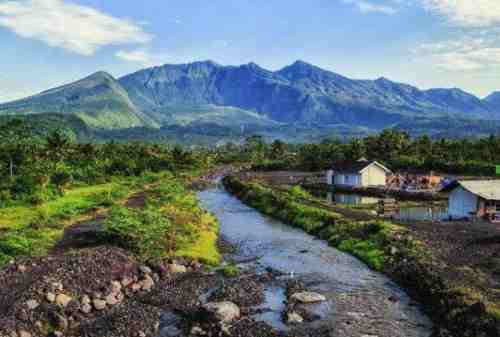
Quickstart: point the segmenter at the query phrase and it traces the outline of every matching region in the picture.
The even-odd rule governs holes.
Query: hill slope
[[[56,88],[48,90],[36,95],[9,103],[0,105],[0,115],[22,115],[55,113],[60,114],[75,115],[82,119],[88,126],[101,129],[119,129],[153,125],[149,118],[141,113],[129,99],[128,94],[112,76],[104,72],[98,72],[90,76],[76,82]]]

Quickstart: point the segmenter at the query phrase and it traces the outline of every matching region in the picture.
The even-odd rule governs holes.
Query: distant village
[[[448,202],[447,213],[448,220],[485,220],[491,222],[500,222],[500,180],[486,179],[470,179],[459,177],[441,175],[431,171],[427,172],[414,170],[408,170],[394,172],[389,168],[376,161],[370,161],[362,158],[357,161],[335,164],[326,174],[326,183],[331,187],[346,192],[365,194],[372,194],[382,197],[380,213],[384,213],[384,203],[392,204],[398,197],[426,200],[431,199],[435,196],[442,196],[446,193]],[[392,205],[387,208],[392,210]]]

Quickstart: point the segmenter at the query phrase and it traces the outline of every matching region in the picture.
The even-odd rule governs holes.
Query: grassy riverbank
[[[500,336],[500,304],[482,290],[478,274],[476,279],[468,278],[468,287],[456,282],[450,277],[452,269],[459,268],[440,258],[432,246],[416,239],[411,229],[383,221],[356,221],[326,209],[303,202],[308,197],[296,192],[276,190],[258,183],[242,181],[235,177],[227,177],[224,181],[226,187],[244,202],[268,215],[300,228],[327,241],[333,246],[357,256],[374,269],[385,272],[403,286],[415,297],[424,304],[429,315],[434,321],[441,336],[462,336],[473,337]]]
[[[0,208],[0,266],[18,257],[45,256],[61,240],[67,228],[82,221],[91,220],[99,214],[106,214],[104,231],[123,245],[131,248],[140,257],[144,259],[162,258],[174,256],[181,256],[199,260],[214,265],[220,260],[216,245],[217,237],[217,222],[211,215],[203,211],[199,206],[194,192],[189,191],[186,186],[191,183],[184,175],[177,176],[167,173],[144,175],[140,177],[114,178],[112,182],[104,184],[76,187],[68,191],[62,196],[34,207],[30,205]],[[144,193],[144,199],[138,207],[130,207],[126,205],[128,198],[138,193]]]
[[[216,264],[221,260],[217,248],[218,224],[215,218],[200,207],[194,192],[187,189],[187,180],[171,175],[165,175],[143,198],[140,207],[131,208],[124,205],[114,206],[105,222],[105,232],[111,236],[118,239],[121,244],[132,249],[141,258],[146,260],[163,259],[176,256],[197,260],[207,264]]]

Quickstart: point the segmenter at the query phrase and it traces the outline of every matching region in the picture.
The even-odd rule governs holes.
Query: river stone
[[[134,284],[134,280],[132,278],[128,277],[124,277],[121,281],[121,285],[124,287],[127,287],[130,286],[133,282]]]
[[[190,330],[191,335],[206,335],[206,333],[202,328],[198,326],[194,326],[191,330],[191,332]]]
[[[33,310],[39,307],[39,305],[40,305],[38,301],[34,300],[30,300],[26,302],[26,304],[29,310]]]
[[[154,284],[154,280],[147,274],[146,273],[144,280],[143,280],[140,282],[142,290],[146,291],[150,291],[153,288]]]
[[[29,332],[25,330],[19,330],[19,333],[17,335],[20,337],[32,337],[32,334]]]
[[[176,274],[177,273],[185,273],[187,272],[187,268],[185,266],[177,264],[169,264],[168,266],[168,270],[172,273]]]
[[[56,295],[52,292],[47,292],[45,297],[46,299],[49,303],[53,303],[55,301],[56,297]]]
[[[91,300],[89,296],[88,295],[84,295],[83,297],[82,295],[81,302],[81,303],[85,305],[86,304],[91,304]]]
[[[118,299],[116,298],[115,294],[108,294],[110,295],[106,296],[105,300],[107,304],[108,305],[113,306],[119,303]]]
[[[312,292],[298,292],[300,293],[296,293],[291,296],[291,299],[304,304],[316,303],[326,301],[326,297],[320,294]]]
[[[227,302],[211,302],[204,305],[203,304],[203,308],[209,313],[214,315],[216,319],[222,322],[227,323],[232,321],[240,317],[240,308],[235,304],[231,302],[225,301]]]
[[[112,283],[111,281],[111,292],[115,294],[120,293],[122,289],[122,285],[121,283],[117,281],[113,281]]]
[[[140,290],[142,286],[141,285],[140,283],[135,283],[131,285],[131,290],[134,292],[136,292]]]
[[[89,314],[92,310],[92,306],[88,303],[84,303],[86,304],[82,304],[81,309],[82,312],[86,314]]]
[[[92,302],[94,306],[95,309],[100,311],[105,309],[107,304],[106,301],[98,299],[94,299]]]
[[[143,265],[139,267],[139,270],[144,274],[152,274],[152,269],[147,266]]]
[[[69,296],[61,293],[57,295],[55,300],[56,304],[57,304],[62,307],[66,307],[72,300],[73,299]]]
[[[303,317],[296,312],[289,312],[287,315],[287,323],[294,324],[298,324],[303,323],[304,320]]]
[[[63,289],[63,284],[60,282],[53,282],[51,285],[52,289],[54,292],[57,291],[62,292],[64,288]]]

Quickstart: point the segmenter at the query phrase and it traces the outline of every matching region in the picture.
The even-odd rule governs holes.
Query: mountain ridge
[[[266,69],[253,62],[235,66],[225,66],[211,60],[180,64],[167,64],[139,70],[116,79],[107,72],[99,71],[78,81],[54,88],[29,97],[0,105],[0,115],[25,115],[51,113],[76,115],[92,128],[101,129],[122,129],[142,127],[158,128],[164,125],[197,125],[213,120],[222,125],[237,128],[244,125],[262,127],[288,124],[293,125],[344,125],[377,130],[413,120],[440,118],[500,119],[500,92],[496,92],[485,98],[481,99],[459,88],[436,88],[423,90],[411,85],[380,77],[374,80],[353,79],[300,60],[275,71]]]

